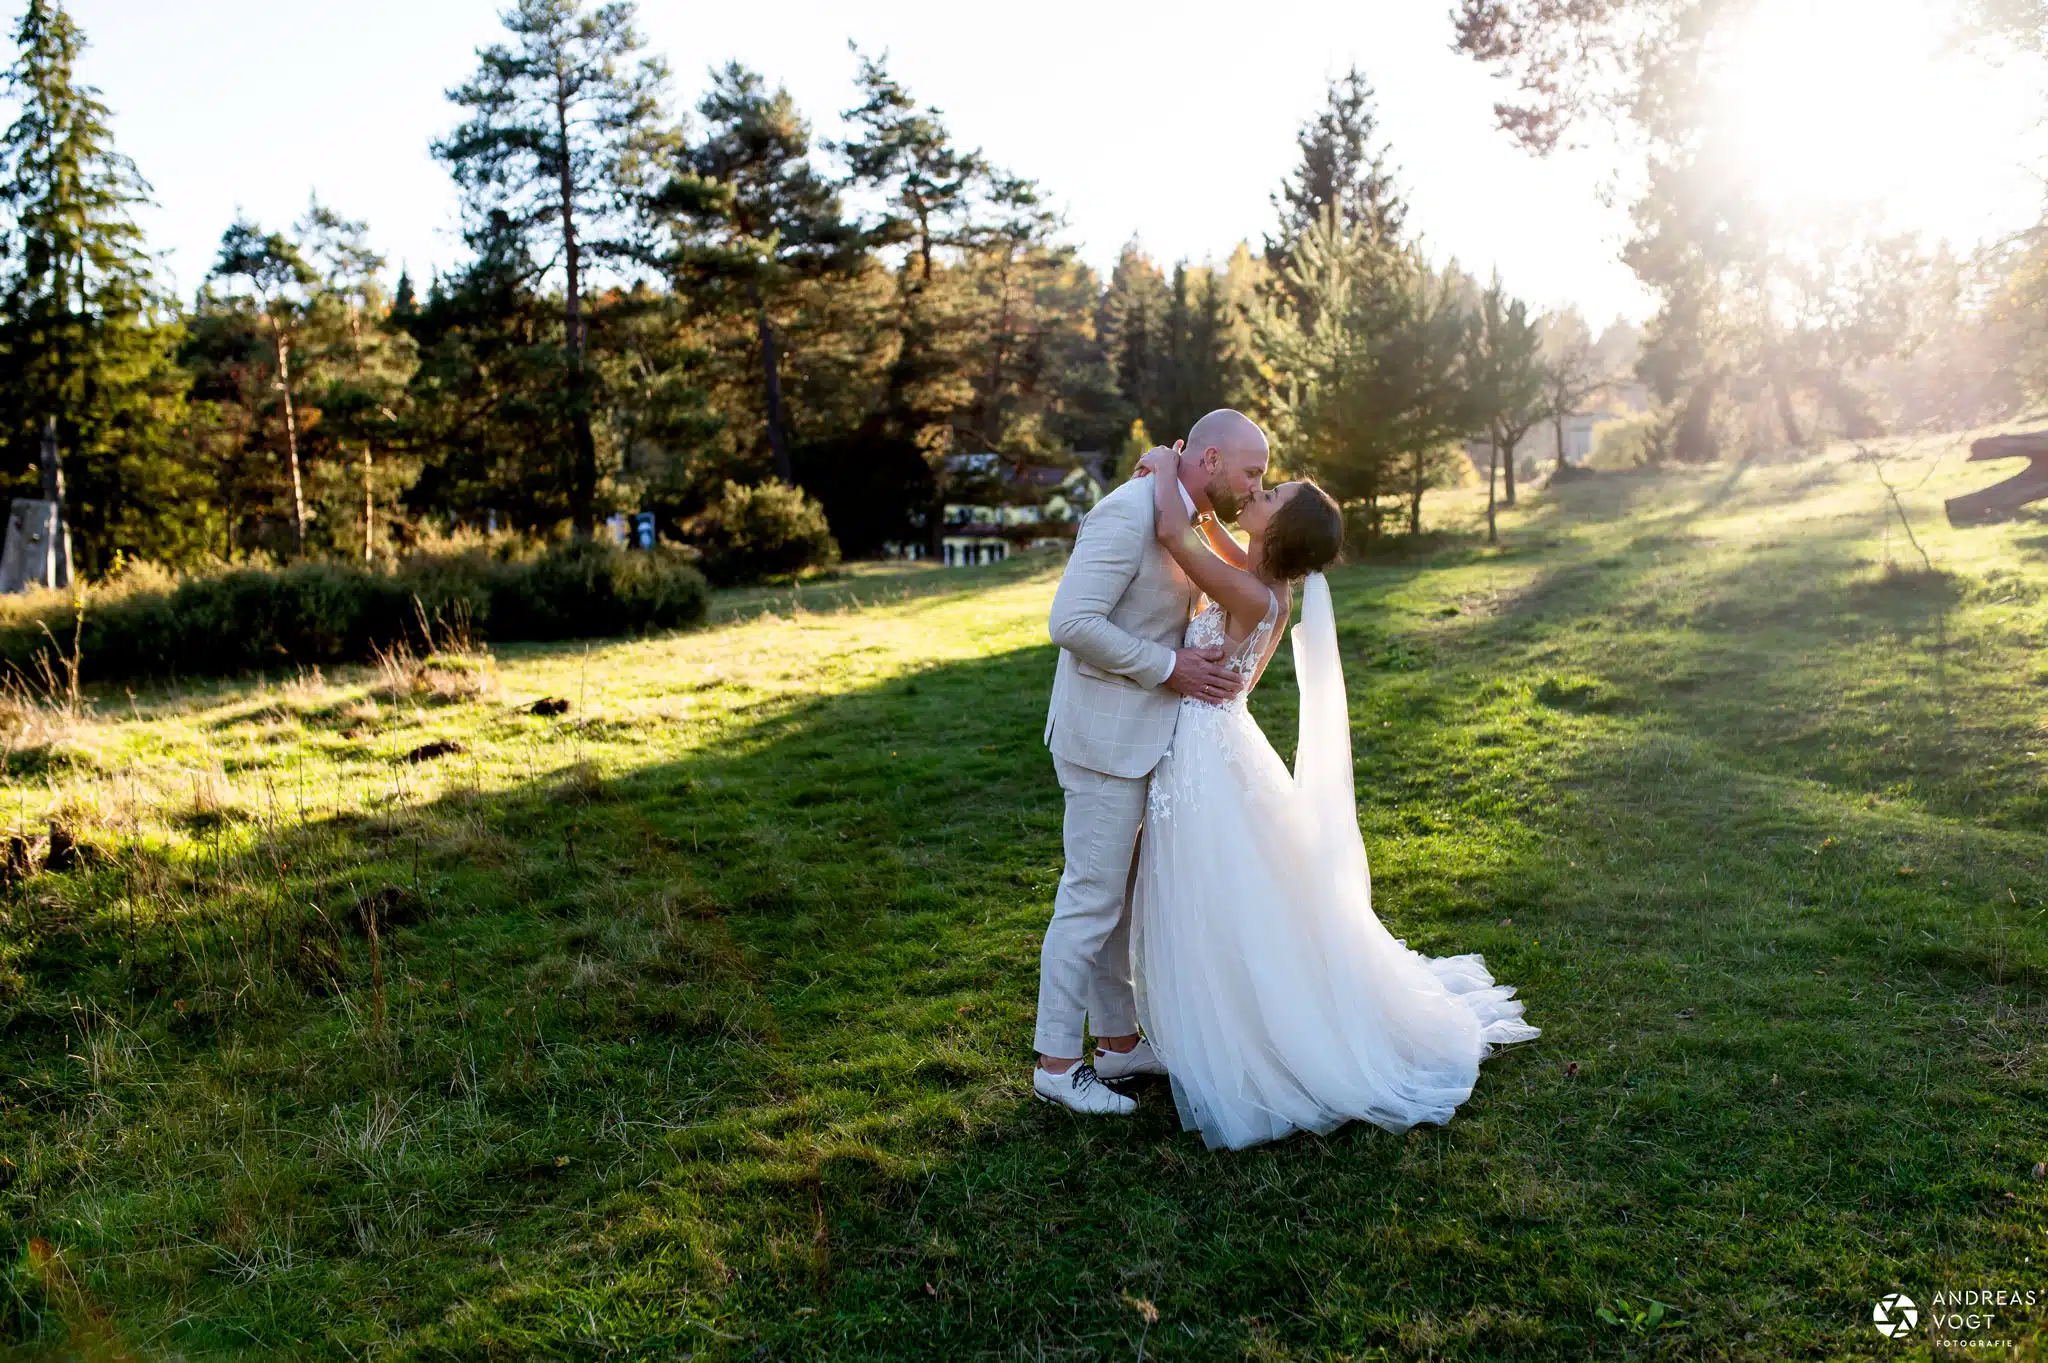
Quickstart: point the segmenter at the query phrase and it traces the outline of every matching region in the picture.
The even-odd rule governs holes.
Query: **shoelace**
[[[1090,1086],[1096,1086],[1102,1084],[1092,1064],[1083,1062],[1076,1065],[1073,1072],[1072,1088],[1078,1092]]]

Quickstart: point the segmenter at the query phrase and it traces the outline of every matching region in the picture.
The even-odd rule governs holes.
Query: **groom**
[[[1045,734],[1065,798],[1063,871],[1042,949],[1034,1085],[1038,1097],[1083,1113],[1128,1115],[1136,1104],[1099,1081],[1165,1071],[1139,1032],[1130,968],[1130,886],[1150,775],[1174,737],[1180,698],[1227,701],[1241,688],[1242,678],[1221,666],[1222,650],[1181,647],[1198,591],[1154,538],[1153,494],[1148,481],[1132,479],[1109,494],[1086,516],[1053,602],[1048,627],[1060,652]],[[1196,421],[1179,456],[1178,481],[1192,517],[1231,520],[1260,486],[1270,457],[1264,433],[1245,415],[1225,408]],[[1096,1040],[1094,1063],[1084,1060],[1084,1029]]]

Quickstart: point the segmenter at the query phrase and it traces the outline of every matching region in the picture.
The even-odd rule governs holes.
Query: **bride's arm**
[[[1239,569],[1249,571],[1250,563],[1248,555],[1232,534],[1213,518],[1201,524],[1201,529],[1211,548],[1228,563]]]
[[[1262,620],[1269,603],[1268,589],[1249,572],[1222,559],[1192,524],[1178,489],[1178,456],[1174,450],[1157,447],[1145,456],[1144,467],[1154,476],[1155,536],[1197,587],[1220,604],[1234,620]]]
[[[1197,527],[1216,554],[1234,567],[1250,571],[1250,562],[1247,553],[1232,534],[1212,516],[1201,522]],[[1133,477],[1152,476],[1154,467],[1141,461],[1134,472]]]

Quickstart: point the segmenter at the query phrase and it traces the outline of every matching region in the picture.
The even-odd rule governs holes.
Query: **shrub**
[[[91,679],[232,673],[267,667],[369,661],[382,651],[419,644],[428,652],[449,645],[600,636],[689,625],[703,619],[709,600],[705,580],[678,549],[637,552],[599,543],[577,541],[522,558],[475,548],[409,557],[389,572],[336,563],[300,563],[281,568],[218,569],[173,580],[156,569],[129,571],[90,591],[78,640],[83,673]],[[39,662],[68,656],[73,636],[73,607],[67,594],[45,591],[0,606],[0,669],[10,664],[28,676],[42,675]]]
[[[1659,434],[1657,418],[1651,414],[1639,414],[1600,423],[1594,427],[1592,449],[1586,462],[1587,467],[1597,470],[1624,470],[1650,463]]]
[[[837,563],[840,554],[821,505],[799,489],[778,483],[749,486],[726,482],[720,500],[692,523],[690,533],[702,552],[702,568],[714,584],[734,585]]]

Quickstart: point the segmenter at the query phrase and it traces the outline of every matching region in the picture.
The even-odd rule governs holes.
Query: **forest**
[[[1271,231],[1214,259],[1155,262],[1134,239],[1105,280],[1083,263],[1042,185],[961,143],[879,54],[848,45],[858,96],[845,142],[822,140],[773,75],[727,64],[690,94],[642,40],[631,4],[518,0],[449,102],[449,132],[421,131],[461,193],[467,260],[426,280],[391,272],[372,227],[315,198],[296,222],[224,222],[217,257],[193,297],[169,293],[136,217],[151,186],[114,142],[108,98],[76,74],[87,36],[58,0],[28,0],[5,83],[16,116],[0,144],[0,468],[17,495],[38,495],[40,439],[53,422],[79,573],[95,580],[142,561],[181,571],[312,558],[381,564],[465,530],[536,542],[589,537],[616,512],[649,512],[666,544],[774,543],[726,576],[935,544],[947,502],[975,498],[990,465],[1069,464],[1089,453],[1113,471],[1218,405],[1250,411],[1272,431],[1280,469],[1313,475],[1346,505],[1354,551],[1424,527],[1427,492],[1474,476],[1465,450],[1510,451],[1545,428],[1584,408],[1603,393],[1640,384],[1641,412],[1604,442],[1618,462],[1701,462],[1734,451],[1976,424],[2014,414],[2047,374],[2042,244],[2027,236],[1969,253],[1844,222],[1772,223],[1741,202],[1711,156],[1656,152],[1689,144],[1682,60],[1630,67],[1624,83],[1660,120],[1626,258],[1661,304],[1646,329],[1537,307],[1430,254],[1397,183],[1367,74],[1354,68],[1304,97],[1296,164],[1275,176]],[[1543,5],[1469,2],[1456,18],[1458,45],[1530,90],[1579,89],[1554,77],[1572,22]],[[1502,124],[1540,154],[1578,110],[1506,106]],[[1483,477],[1515,503],[1516,461],[1489,454]]]

